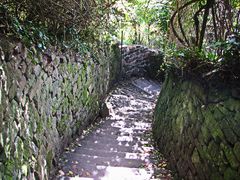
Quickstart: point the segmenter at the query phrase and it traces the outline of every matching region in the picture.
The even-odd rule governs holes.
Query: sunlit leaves
[[[115,8],[121,12],[121,22],[120,27],[123,32],[124,30],[124,38],[125,42],[132,43],[137,43],[150,45],[151,40],[155,42],[162,38],[168,31],[168,25],[170,17],[171,11],[171,1],[161,0],[134,0],[130,1],[122,0],[117,1]],[[118,32],[119,40],[122,33]],[[161,37],[159,36],[161,33]]]

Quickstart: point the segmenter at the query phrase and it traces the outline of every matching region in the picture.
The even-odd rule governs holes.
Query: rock
[[[52,77],[56,80],[58,80],[59,73],[57,67],[53,72]]]
[[[102,103],[102,104],[100,108],[100,115],[103,119],[104,118],[110,115],[110,111],[108,107],[107,106],[106,102]]]
[[[34,67],[34,72],[35,76],[39,77],[37,76],[39,76],[42,69],[40,65],[38,65]]]
[[[27,65],[23,60],[19,66],[19,68],[23,74],[26,73],[27,67]]]
[[[223,127],[223,132],[225,136],[227,141],[233,145],[236,143],[237,139],[237,138],[232,129],[229,128],[231,127],[225,127],[224,129]]]
[[[147,75],[151,76],[154,74],[156,75],[159,68],[155,68],[161,66],[163,57],[159,56],[159,52],[150,49],[145,47],[138,47],[138,45],[137,45],[126,48],[122,48],[122,68],[124,76],[129,77],[141,77],[145,75]],[[155,61],[154,63],[151,61]],[[150,72],[153,71],[155,72]]]
[[[35,156],[36,158],[38,154],[38,147],[33,143],[35,142],[30,142],[30,146],[33,151],[33,153]]]
[[[37,93],[38,92],[41,90],[41,86],[43,82],[43,80],[42,79],[38,79],[38,80],[34,86],[32,87],[29,97],[31,101],[33,98]]]
[[[212,174],[210,178],[210,179],[215,180],[223,180],[223,177],[220,173],[216,172]]]
[[[239,162],[240,162],[240,142],[238,142],[234,145],[234,149],[233,150],[235,155]]]
[[[233,97],[237,99],[240,99],[240,88],[235,88],[231,90],[232,96]]]
[[[10,101],[16,96],[17,90],[17,83],[18,82],[14,81],[9,89],[8,96]],[[0,87],[1,89],[1,84]]]
[[[59,81],[55,81],[54,83],[53,81],[52,87],[53,91],[52,92],[52,98],[54,98],[58,95],[59,89],[59,83],[60,85]]]
[[[191,159],[192,159],[193,164],[199,164],[200,163],[200,159],[199,155],[197,151],[197,150],[196,148],[193,152]]]
[[[225,170],[224,175],[224,179],[229,180],[235,180],[240,179],[240,177],[237,172],[237,171],[234,170],[230,168],[227,168],[227,170]]]
[[[23,91],[27,83],[27,82],[26,78],[23,74],[19,83],[18,81],[18,84],[20,91]]]
[[[222,142],[221,147],[222,148],[227,159],[232,168],[236,168],[239,167],[239,163],[232,150],[230,146],[224,145]]]

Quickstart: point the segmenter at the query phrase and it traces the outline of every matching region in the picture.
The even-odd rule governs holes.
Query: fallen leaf
[[[59,170],[58,173],[60,176],[64,176],[66,174],[61,170]]]
[[[86,172],[86,176],[88,176],[88,177],[92,175],[90,174],[92,173]]]
[[[69,176],[73,176],[75,174],[71,171],[70,171],[66,174]]]

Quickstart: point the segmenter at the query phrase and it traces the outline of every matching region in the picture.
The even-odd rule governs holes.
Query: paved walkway
[[[70,179],[89,180],[139,180],[162,179],[171,179],[170,172],[164,168],[166,164],[164,159],[159,159],[158,155],[152,146],[151,131],[152,115],[155,104],[155,101],[160,90],[160,85],[152,81],[142,78],[140,79],[134,79],[120,83],[120,85],[111,92],[106,101],[107,105],[110,110],[110,115],[102,119],[101,122],[94,126],[89,130],[80,138],[76,140],[72,146],[68,148],[60,162],[60,168],[58,176],[56,179],[66,180]]]

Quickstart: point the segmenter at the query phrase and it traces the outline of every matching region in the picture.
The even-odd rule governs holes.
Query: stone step
[[[149,146],[144,146],[139,142],[119,142],[111,141],[107,140],[109,141],[79,141],[80,145],[86,148],[95,149],[100,149],[105,151],[114,152],[122,152],[139,153],[144,152],[148,147]]]
[[[160,92],[160,88],[161,88],[159,84],[155,83],[152,81],[150,81],[144,78],[139,78],[141,79],[133,80],[132,83],[133,85],[145,92],[149,94],[150,95],[156,95]]]
[[[124,142],[128,143],[131,142],[141,142],[143,145],[146,144],[144,141],[150,141],[150,137],[146,137],[148,136],[144,134],[138,136],[137,137],[135,133],[134,137],[132,134],[121,134],[119,133],[114,135],[104,134],[98,134],[94,133],[94,134],[87,135],[83,137],[77,141],[79,143],[87,141],[95,142],[96,141],[111,142],[109,143],[117,142],[115,143]]]
[[[104,128],[99,128],[91,134],[97,135],[101,135],[118,136],[125,136],[123,135],[130,136],[128,135],[137,136],[143,136],[145,134],[150,134],[151,132],[151,130],[134,130],[130,128],[121,129],[121,130],[118,128],[114,128],[110,127],[108,128],[102,129]]]
[[[152,79],[147,79],[143,77],[141,78],[139,78],[132,81],[133,82],[135,82],[137,84],[142,85],[146,87],[151,87],[155,89],[160,90],[161,88],[161,84],[159,82],[151,80]]]
[[[152,174],[151,170],[147,170],[143,168],[134,168],[122,167],[102,166],[94,166],[90,165],[87,167],[75,166],[73,165],[75,168],[70,167],[65,169],[66,174],[68,174],[70,170],[72,175],[73,173],[73,177],[59,177],[58,180],[92,180],[90,179],[97,180],[143,180],[150,179],[150,178]]]
[[[100,145],[98,144],[104,144],[106,148],[109,148],[106,150],[112,151],[110,150],[116,149],[120,150],[122,149],[125,153],[126,151],[126,149],[131,151],[135,149],[142,149],[149,147],[150,147],[149,142],[149,141],[142,139],[144,138],[139,137],[125,136],[120,136],[115,139],[113,139],[106,137],[90,136],[92,137],[85,137],[84,139],[77,141],[79,147],[76,147],[76,151],[82,147],[89,148],[94,148],[92,147],[98,148],[96,147]],[[134,149],[133,149],[128,147],[133,147]]]
[[[140,136],[146,134],[151,134],[151,128],[145,129],[140,128],[134,129],[130,127],[131,128],[122,128],[109,126],[105,124],[100,124],[96,126],[91,128],[91,134],[99,135],[103,135],[106,134],[110,136],[115,135],[119,136],[120,135],[129,135]]]
[[[117,128],[120,132],[120,129],[131,128],[133,130],[147,130],[151,129],[151,123],[145,122],[139,121],[141,122],[137,122],[133,120],[127,120],[129,121],[123,120],[125,121],[105,121],[105,122],[100,124],[98,127],[99,128],[115,128],[117,131]]]
[[[63,159],[67,159],[67,160],[64,164],[64,166],[71,166],[71,168],[74,164],[77,169],[90,166],[88,165],[90,164],[96,166],[98,165],[103,166],[110,166],[117,167],[122,166],[120,167],[138,168],[142,166],[144,166],[149,163],[149,159],[128,159],[117,157],[104,157],[87,155],[83,154],[74,153],[68,152],[70,153],[66,153],[63,155]]]
[[[106,151],[98,149],[92,149],[84,147],[79,147],[78,149],[77,147],[73,153],[84,155],[92,156],[105,157],[116,157],[128,159],[136,159],[143,160],[148,157],[152,156],[152,154],[148,152],[139,153],[121,152],[114,152]]]
[[[142,120],[133,120],[129,119],[128,121],[124,120],[117,120],[113,119],[109,120],[109,118],[107,121],[101,122],[93,127],[91,129],[92,133],[101,133],[105,134],[107,133],[112,135],[116,134],[118,135],[122,133],[123,134],[143,134],[141,133],[146,132],[150,131],[151,127],[151,122],[142,122]]]

